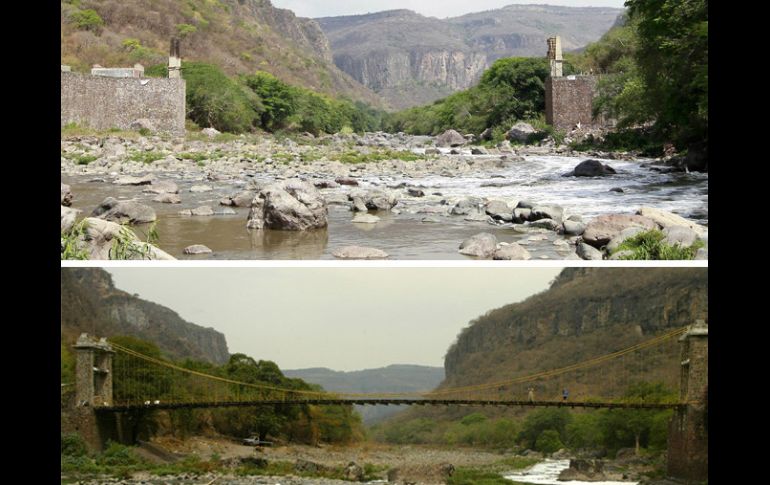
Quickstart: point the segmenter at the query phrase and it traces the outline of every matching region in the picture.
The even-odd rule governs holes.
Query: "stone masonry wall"
[[[594,76],[577,75],[553,78],[549,76],[546,80],[545,87],[546,122],[559,130],[571,130],[579,121],[583,127],[596,126],[600,123],[592,118],[592,103],[595,90],[596,80]]]
[[[693,481],[700,482],[708,479],[708,431],[707,427],[708,357],[708,339],[703,337],[691,337],[684,347],[687,354],[682,356],[683,360],[689,359],[686,375],[686,382],[681,383],[686,389],[686,393],[682,398],[692,403],[676,412],[669,426],[668,459],[667,475],[685,480],[689,483]]]
[[[114,128],[129,129],[132,122],[142,118],[149,119],[158,132],[183,135],[185,131],[185,81],[180,78],[175,79],[163,78],[114,78],[67,72],[61,72],[61,127],[71,122],[101,130]]]

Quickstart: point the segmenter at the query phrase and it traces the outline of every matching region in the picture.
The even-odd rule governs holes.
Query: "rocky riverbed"
[[[690,244],[699,238],[707,243],[708,205],[708,174],[679,172],[648,159],[637,159],[627,154],[573,153],[564,147],[532,146],[513,148],[506,142],[493,148],[441,146],[440,138],[371,133],[361,136],[353,134],[279,139],[271,135],[179,140],[137,136],[71,137],[61,141],[62,231],[88,216],[117,224],[126,223],[142,242],[153,222],[159,238],[151,257],[235,259],[580,259],[608,258],[607,248],[643,228],[662,228],[671,242]],[[100,239],[102,250],[91,250],[92,258],[106,258],[104,249],[118,228],[101,223],[85,238]],[[707,259],[707,249],[698,255]]]

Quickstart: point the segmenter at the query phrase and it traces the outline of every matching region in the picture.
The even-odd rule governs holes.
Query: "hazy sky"
[[[443,366],[443,357],[461,329],[472,319],[492,309],[515,302],[544,289],[561,269],[554,268],[238,268],[104,268],[113,274],[116,287],[173,309],[184,319],[205,327],[211,327],[225,334],[231,353],[242,352],[255,358],[275,361],[283,369],[322,367],[346,371],[400,364]]]
[[[442,18],[458,16],[468,13],[500,8],[512,4],[547,4],[580,7],[592,6],[597,7],[609,7],[622,8],[625,0],[557,0],[549,1],[527,0],[476,0],[470,2],[466,0],[272,0],[273,6],[290,9],[300,17],[318,17],[361,14],[398,9],[409,9],[424,15]]]

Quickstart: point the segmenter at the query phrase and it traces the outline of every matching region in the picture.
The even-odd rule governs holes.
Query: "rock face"
[[[230,358],[225,335],[211,328],[206,328],[184,320],[171,309],[143,299],[116,288],[109,273],[100,268],[66,268],[61,271],[61,324],[62,342],[72,342],[83,332],[94,333],[100,336],[128,335],[155,342],[163,353],[176,360],[188,358],[223,364]]]
[[[608,354],[608,341],[613,341],[613,349],[625,348],[666,331],[684,326],[708,315],[708,268],[669,268],[651,267],[641,271],[635,268],[602,268],[576,267],[564,269],[554,280],[549,289],[522,302],[503,306],[474,319],[448,351],[445,358],[446,383],[455,386],[492,382],[500,376],[517,372],[521,375],[544,370],[537,361],[536,355],[548,355],[553,369],[574,363],[571,357],[573,350],[592,356]],[[673,360],[679,356],[679,350],[675,345],[671,350]],[[628,379],[632,379],[639,370],[631,370]],[[594,387],[590,392],[598,393],[600,389]],[[593,386],[602,385],[598,380]]]
[[[647,230],[657,228],[657,224],[649,218],[637,215],[614,214],[599,216],[592,220],[588,223],[582,237],[585,242],[596,248],[600,248],[610,242],[611,239],[618,235],[625,229],[630,227],[637,226]]]
[[[444,19],[423,16],[408,10],[394,10],[362,15],[320,18],[318,22],[330,41],[335,64],[359,82],[383,96],[393,108],[399,109],[425,104],[475,84],[495,59],[514,56],[544,56],[546,38],[556,31],[560,32],[564,49],[574,49],[599,39],[614,23],[621,10],[600,8],[589,9],[534,5],[511,5],[503,8]]]
[[[300,231],[326,227],[328,209],[325,201],[318,190],[311,183],[298,180],[289,180],[270,185],[261,190],[253,200],[252,205],[248,218],[247,227],[251,229],[270,229]]]
[[[122,223],[136,224],[152,222],[156,220],[156,215],[154,210],[149,206],[132,201],[119,201],[109,196],[93,211],[91,215],[108,221]]]
[[[597,160],[590,160],[590,159],[582,162],[575,167],[572,175],[588,177],[616,174],[616,170],[608,165],[603,164]]]

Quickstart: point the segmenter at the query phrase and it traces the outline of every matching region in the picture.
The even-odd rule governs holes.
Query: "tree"
[[[531,449],[536,449],[537,439],[546,431],[551,430],[555,431],[561,440],[565,435],[566,428],[572,418],[567,409],[545,409],[535,411],[528,415],[524,422],[518,437],[519,441],[524,442],[527,447]]]

